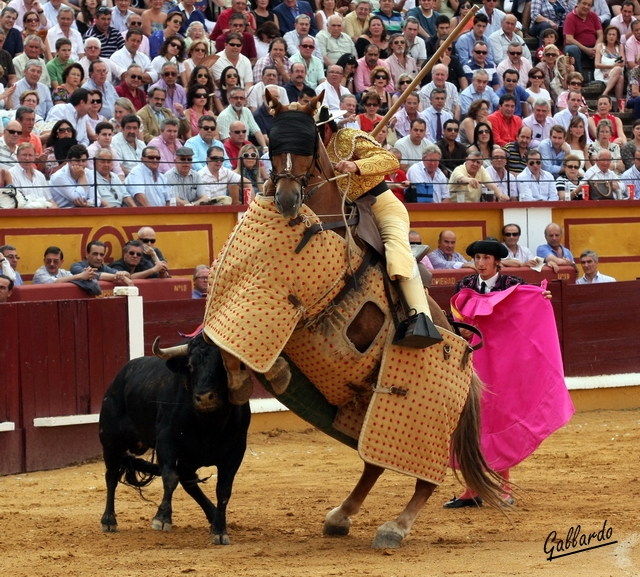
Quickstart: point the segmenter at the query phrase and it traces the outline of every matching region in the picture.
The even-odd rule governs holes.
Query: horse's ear
[[[276,96],[272,95],[269,89],[265,88],[264,100],[266,104],[269,109],[270,114],[273,116],[277,116],[281,111],[283,107]]]
[[[315,115],[322,105],[323,100],[325,92],[324,90],[309,102],[307,112],[312,115]]]

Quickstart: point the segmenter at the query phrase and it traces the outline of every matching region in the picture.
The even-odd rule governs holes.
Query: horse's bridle
[[[311,196],[323,183],[313,187],[310,191],[306,191],[312,171],[316,167],[323,172],[319,162],[318,151],[319,136],[316,135],[312,160],[308,167],[307,172],[303,175],[297,175],[292,173],[291,153],[287,151],[285,167],[282,172],[276,173],[272,165],[272,169],[269,175],[270,179],[275,187],[280,179],[285,179],[294,181],[300,186],[302,199],[301,202],[305,203]]]

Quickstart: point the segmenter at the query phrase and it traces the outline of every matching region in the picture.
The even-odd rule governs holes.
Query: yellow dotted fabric
[[[327,231],[314,235],[299,255],[294,252],[306,229],[304,223],[293,226],[275,208],[273,197],[258,196],[234,230],[212,266],[210,277],[210,289],[204,319],[204,332],[214,343],[235,356],[253,370],[263,373],[269,370],[286,344],[299,320],[305,316],[312,316],[320,312],[341,289],[346,271],[346,241],[335,233]],[[320,221],[304,204],[300,212],[311,225]],[[289,299],[292,294],[302,306],[297,308]],[[356,269],[361,260],[354,256],[351,262]]]
[[[375,391],[369,406],[360,435],[358,447],[361,458],[367,462],[410,475],[435,484],[440,484],[444,479],[449,458],[450,437],[457,425],[468,394],[472,371],[471,358],[461,371],[461,358],[468,344],[461,337],[439,328],[444,338],[443,342],[423,350],[395,346],[389,341],[384,354],[377,387],[402,387],[408,391],[405,397]],[[445,360],[444,345],[451,346],[450,357]]]

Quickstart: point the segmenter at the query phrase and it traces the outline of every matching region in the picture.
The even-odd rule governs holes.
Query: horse
[[[277,120],[280,115],[285,122],[278,125],[288,127],[286,148],[297,147],[295,152],[279,152],[282,143],[272,140],[270,144],[272,171],[263,194],[268,199],[273,198],[273,204],[289,226],[299,225],[302,219],[311,233],[332,231],[343,238],[350,235],[348,218],[344,213],[344,197],[335,183],[336,175],[313,118],[320,107],[324,95],[320,94],[304,107],[294,104],[286,108],[266,89],[265,100]],[[467,486],[471,487],[489,505],[498,509],[503,503],[501,496],[501,478],[486,463],[480,448],[480,397],[482,384],[474,373],[468,388],[468,393],[449,443],[449,461],[457,465]],[[397,548],[408,535],[418,515],[436,488],[437,484],[417,478],[413,496],[398,517],[379,526],[372,544],[373,548]],[[365,461],[363,472],[354,489],[342,503],[327,514],[323,529],[324,535],[348,535],[351,524],[351,516],[355,515],[385,468]],[[366,351],[379,333],[385,317],[376,306],[366,303],[348,328],[348,336],[358,351]],[[235,394],[236,402],[247,400],[251,394],[253,382],[250,372],[243,368],[241,354],[227,350],[221,345],[223,360],[229,375],[229,387]],[[291,372],[285,359],[281,355],[265,375],[277,396],[285,391],[291,378]],[[233,232],[213,267],[211,281],[216,286],[223,262],[233,245]],[[434,300],[428,297],[434,324],[452,331],[447,318]],[[212,337],[207,331],[207,314],[225,316],[228,311],[219,309],[209,312],[213,291],[211,288],[205,318],[205,336]],[[321,221],[315,228],[306,222],[303,212],[310,208]],[[294,307],[303,306],[289,295]],[[362,247],[365,254],[373,249]],[[268,266],[261,266],[269,274]],[[247,338],[247,345],[254,342]]]

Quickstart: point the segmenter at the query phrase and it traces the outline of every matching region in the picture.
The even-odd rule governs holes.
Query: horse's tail
[[[467,399],[456,428],[453,433],[451,440],[451,451],[452,463],[456,463],[468,488],[474,491],[490,506],[504,510],[499,506],[504,503],[501,497],[503,491],[501,484],[505,480],[489,467],[481,451],[481,441],[480,426],[481,420],[480,401],[483,384],[474,372],[472,378]]]

